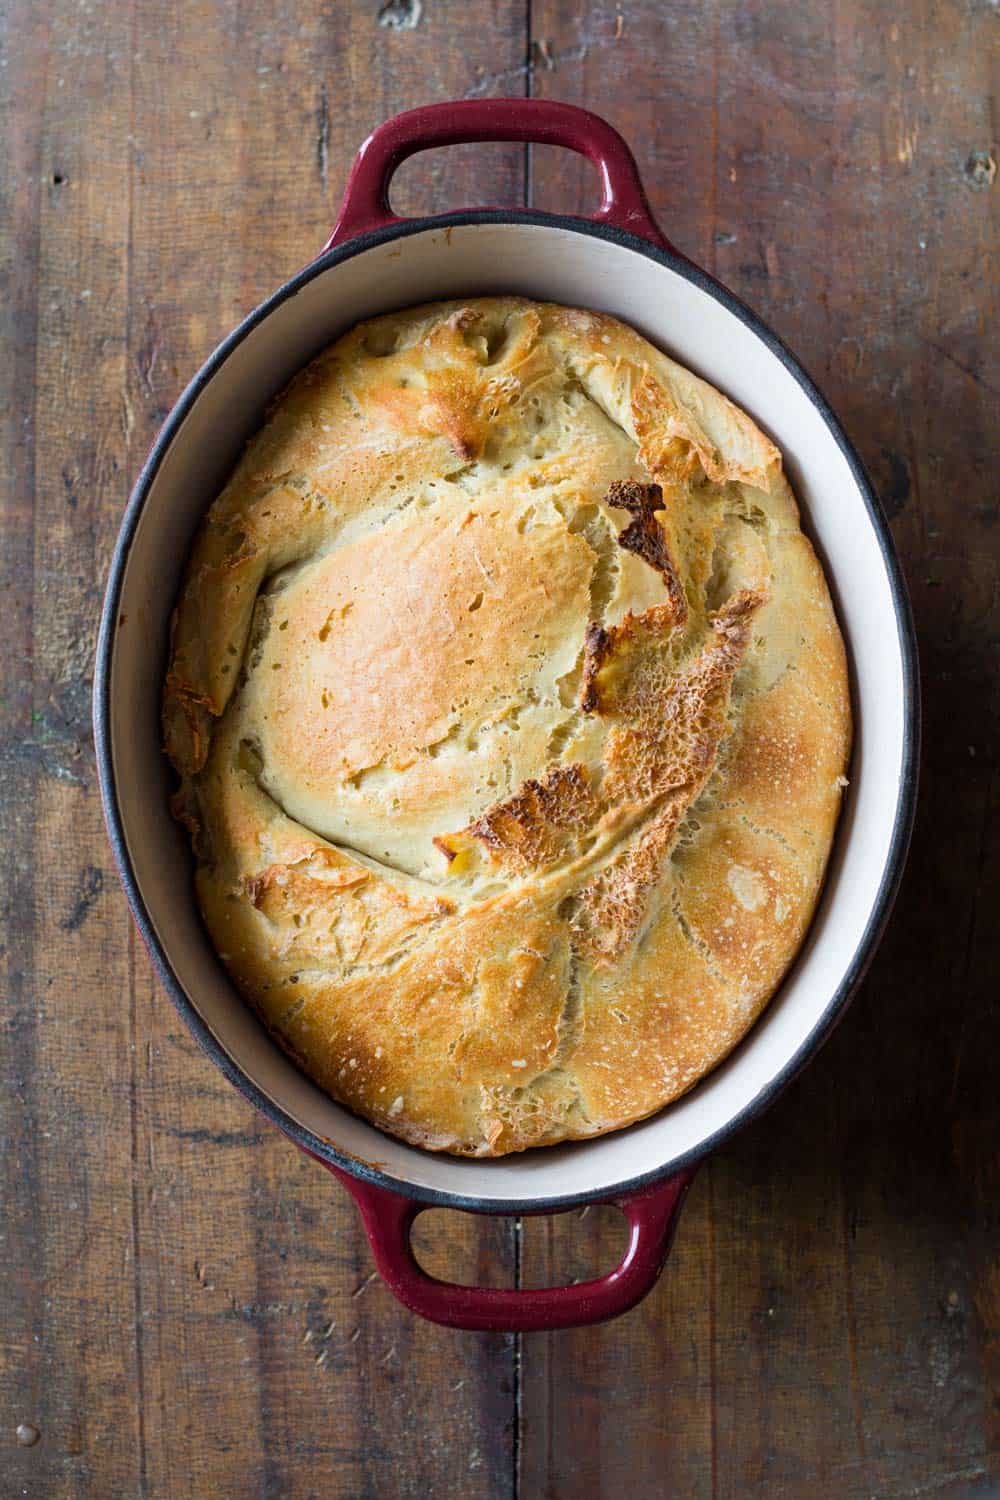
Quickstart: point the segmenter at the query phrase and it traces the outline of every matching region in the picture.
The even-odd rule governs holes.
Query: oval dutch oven
[[[831,1032],[863,975],[887,918],[904,861],[914,806],[918,739],[915,646],[907,599],[886,522],[857,456],[826,402],[783,344],[730,292],[672,248],[653,220],[629,148],[601,118],[560,103],[502,99],[437,105],[399,115],[374,132],[356,158],[335,230],[321,253],[244,321],[214,352],[170,412],[131,494],[111,568],[99,640],[95,687],[95,731],[101,791],[112,846],[130,906],[165,986],[196,1039],[228,1079],[297,1144],[330,1169],[356,1198],[381,1275],[409,1309],[457,1327],[514,1330],[579,1325],[619,1315],[649,1292],[661,1270],[686,1188],[704,1155],[765,1108]],[[717,386],[753,416],[781,448],[809,530],[826,565],[851,662],[856,736],[851,778],[824,895],[803,951],[760,1021],[731,1056],[681,1100],[645,1122],[607,1136],[493,1161],[455,1159],[406,1146],[338,1106],[296,1069],[243,1004],[210,946],[195,905],[188,842],[169,814],[170,775],[159,744],[159,699],[171,613],[193,531],[273,397],[312,356],[359,319],[411,303],[484,293],[511,293],[611,312]],[[533,1290],[448,1285],[423,1273],[410,1251],[411,1222],[430,1205],[494,1214],[547,1214],[594,1202],[617,1204],[630,1223],[627,1251],[611,1274],[581,1284]],[[394,171],[405,158],[425,148],[488,140],[550,143],[584,154],[599,171],[604,198],[590,219],[490,208],[408,220],[394,215],[386,195]]]

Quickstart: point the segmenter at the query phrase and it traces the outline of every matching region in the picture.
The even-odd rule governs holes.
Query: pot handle
[[[472,142],[505,141],[558,145],[585,155],[599,170],[603,197],[591,220],[626,230],[663,248],[671,248],[653,218],[632,153],[620,134],[595,113],[557,101],[510,98],[483,98],[428,105],[397,114],[375,130],[362,145],[350,173],[337,222],[324,251],[361,233],[403,221],[391,208],[387,191],[397,167],[407,158],[425,149]]]
[[[639,1302],[654,1286],[666,1259],[680,1210],[695,1170],[693,1166],[648,1189],[600,1200],[614,1204],[625,1214],[629,1225],[629,1241],[621,1262],[605,1276],[572,1285],[532,1289],[487,1288],[444,1282],[422,1271],[413,1254],[409,1233],[418,1214],[431,1206],[419,1203],[324,1163],[355,1197],[379,1272],[395,1296],[409,1309],[434,1322],[467,1330],[514,1331],[545,1330],[582,1326],[619,1316]]]

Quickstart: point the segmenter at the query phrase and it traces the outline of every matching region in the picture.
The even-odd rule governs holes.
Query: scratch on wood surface
[[[81,757],[81,747],[74,739],[62,744],[46,738],[27,736],[12,744],[0,744],[0,778],[10,775],[17,766],[35,765],[44,776],[81,788],[88,787],[88,780],[71,766],[64,763],[64,755],[77,762]],[[0,806],[0,822],[5,810]]]
[[[211,1291],[215,1290],[215,1283],[207,1281],[207,1273],[205,1265],[201,1261],[196,1259],[194,1262],[194,1268],[195,1276],[201,1288],[207,1291]]]
[[[954,1482],[956,1478],[975,1478],[982,1474],[989,1474],[1000,1458],[1000,1453],[992,1450],[975,1455],[955,1455],[960,1459],[967,1459],[969,1467],[948,1470],[925,1479],[921,1477],[916,1484],[890,1488],[884,1478],[886,1467],[910,1460],[913,1456],[911,1450],[892,1448],[882,1453],[876,1469],[870,1460],[853,1459],[827,1467],[826,1475],[828,1481],[846,1481],[851,1477],[863,1475],[856,1488],[848,1491],[846,1484],[828,1492],[838,1496],[842,1494],[863,1495],[873,1500],[908,1500],[908,1497],[929,1494]]]
[[[85,1229],[77,1246],[53,1271],[43,1278],[25,1277],[26,1282],[39,1291],[50,1291],[58,1285],[65,1274],[82,1260],[89,1246],[92,1236],[91,1228]],[[126,1258],[123,1269],[127,1268],[128,1247],[127,1242],[125,1246]]]
[[[913,162],[919,137],[919,125],[916,121],[911,127],[907,128],[901,119],[897,135],[897,160],[900,164],[908,166]]]
[[[815,113],[819,118],[827,118],[831,111],[834,98],[828,79],[814,87],[807,86],[800,75],[796,81],[786,77],[781,77],[759,58],[748,52],[740,55],[740,71],[743,82],[756,84],[764,100],[782,101],[785,105],[795,104]]]
[[[134,412],[126,389],[121,391],[121,409],[120,413],[122,433],[125,447],[129,446],[135,423]]]
[[[330,125],[328,92],[325,82],[320,87],[319,101],[316,109],[317,125],[317,144],[316,148],[317,166],[324,190],[328,185],[329,151]]]
[[[301,1303],[294,1301],[287,1302],[277,1301],[258,1303],[241,1303],[230,1293],[229,1300],[229,1308],[225,1310],[225,1317],[254,1323],[263,1318],[281,1317],[301,1311]]]
[[[584,62],[594,52],[615,46],[624,32],[616,25],[615,31],[601,35],[585,33],[575,45],[563,48],[558,47],[547,38],[536,40],[532,44],[527,62],[517,66],[491,73],[477,70],[481,75],[466,91],[464,97],[469,98],[497,93],[506,85],[526,77],[530,79],[540,72],[551,73],[566,65]]]
[[[981,1461],[966,1467],[950,1471],[934,1477],[926,1482],[909,1487],[882,1491],[877,1500],[908,1500],[912,1497],[927,1495],[960,1482],[975,1480],[985,1476],[989,1473],[988,1466]]]
[[[202,1127],[186,1128],[163,1126],[163,1132],[176,1139],[191,1143],[230,1147],[254,1146],[268,1139],[264,1133],[244,1130],[220,1131]]]
[[[1000,391],[988,382],[978,373],[937,342],[924,336],[922,340],[927,346],[931,347],[975,384],[995,395],[1000,396]]]
[[[143,388],[150,399],[154,397],[153,375],[162,349],[162,338],[154,307],[150,303],[147,308],[147,334],[136,354],[136,365]]]

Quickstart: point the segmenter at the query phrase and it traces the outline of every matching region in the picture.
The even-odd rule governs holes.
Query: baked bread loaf
[[[487,1157],[616,1129],[662,1108],[714,1067],[753,1024],[798,949],[816,904],[839,808],[851,732],[845,656],[827,588],[772,443],[724,397],[611,317],[505,296],[411,308],[358,326],[315,360],[279,398],[199,530],[177,607],[164,701],[165,747],[181,779],[174,809],[193,835],[198,900],[214,944],[239,989],[302,1068],[335,1098],[392,1134],[426,1148]]]

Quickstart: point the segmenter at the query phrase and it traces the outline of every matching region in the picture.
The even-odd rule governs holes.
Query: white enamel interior
[[[177,978],[212,1033],[258,1088],[302,1127],[417,1189],[500,1203],[604,1193],[695,1151],[753,1102],[811,1038],[862,940],[889,855],[905,757],[903,662],[887,571],[861,494],[841,450],[802,388],[766,344],[732,312],[682,275],[626,247],[556,225],[481,224],[424,231],[377,246],[324,270],[255,327],[202,389],[152,483],[129,554],[110,675],[113,767],[122,822],[141,896]],[[803,954],[760,1022],[728,1061],[679,1102],[643,1124],[600,1139],[490,1162],[461,1161],[408,1148],[346,1112],[313,1086],[273,1043],[236,994],[209,944],[193,902],[188,840],[168,814],[170,779],[159,745],[158,707],[169,618],[192,533],[270,397],[318,350],[359,318],[419,301],[484,292],[509,292],[611,311],[713,383],[751,413],[781,447],[809,529],[825,561],[852,659],[857,735],[851,784],[824,899]]]

